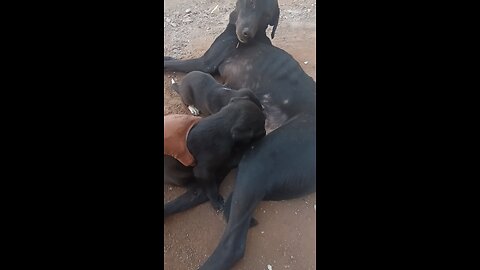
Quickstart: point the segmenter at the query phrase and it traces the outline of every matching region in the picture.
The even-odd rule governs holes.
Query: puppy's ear
[[[250,98],[246,96],[241,96],[243,97],[233,97],[229,100],[229,104],[230,103],[240,100],[250,100]]]
[[[273,40],[275,33],[279,20],[280,10],[278,6],[278,4],[275,8],[274,17],[273,15],[271,22],[270,20],[269,25],[273,26],[273,28],[271,33],[271,37]]]
[[[251,141],[253,137],[254,136],[253,131],[251,128],[247,128],[239,126],[233,126],[231,130],[232,139],[237,143],[247,143]]]
[[[254,96],[251,96],[250,99],[253,103],[257,105],[262,112],[264,109],[262,105],[258,99]]]

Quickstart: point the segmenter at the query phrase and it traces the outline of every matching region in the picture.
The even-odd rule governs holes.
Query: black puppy
[[[172,89],[180,95],[184,104],[188,105],[188,108],[193,115],[199,115],[201,112],[207,114],[212,114],[217,112],[227,104],[232,97],[247,97],[259,107],[262,108],[260,102],[250,89],[246,88],[235,90],[228,88],[216,81],[214,77],[206,73],[198,71],[192,71],[183,78],[181,84],[177,84],[172,78]]]
[[[273,26],[272,39],[278,23],[279,15],[278,1],[274,0],[237,0],[235,10],[231,13],[229,22],[225,30],[214,42],[202,57],[195,59],[179,60],[164,57],[164,71],[190,72],[195,70],[213,74],[218,73],[227,87],[234,89],[250,88],[259,99],[265,109],[267,129],[273,131],[254,144],[248,149],[240,163],[232,194],[228,198],[225,207],[225,213],[228,223],[219,244],[213,253],[200,269],[207,270],[220,270],[229,269],[244,255],[247,233],[252,216],[256,207],[261,200],[281,200],[299,197],[316,191],[315,147],[316,143],[316,84],[303,70],[299,64],[290,54],[272,45],[265,32],[269,24]]]
[[[223,199],[218,192],[219,185],[232,168],[237,166],[244,152],[253,141],[265,136],[265,117],[260,108],[246,97],[233,97],[230,102],[217,113],[205,118],[183,115],[168,115],[164,117],[164,156],[165,182],[188,187],[188,191],[173,201],[164,205],[164,217],[188,209],[209,199],[216,210],[222,209]]]

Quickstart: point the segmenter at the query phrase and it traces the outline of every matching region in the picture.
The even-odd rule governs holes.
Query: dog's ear
[[[279,20],[280,10],[277,3],[275,8],[274,17],[273,15],[272,19],[269,23],[269,25],[273,26],[273,28],[271,33],[271,37],[273,40],[275,33]]]
[[[231,128],[231,135],[233,140],[237,143],[247,143],[251,141],[254,135],[252,129],[248,127],[245,127],[237,125]]]
[[[234,24],[235,26],[238,16],[238,12],[236,8],[230,13],[229,18],[229,24]]]

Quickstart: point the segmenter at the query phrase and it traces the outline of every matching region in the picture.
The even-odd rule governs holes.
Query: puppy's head
[[[278,23],[280,11],[277,0],[237,0],[235,10],[230,15],[230,23],[236,25],[236,34],[239,41],[243,43],[246,43],[254,37],[257,33],[257,31],[265,31],[268,25],[273,26],[271,37],[273,40]]]
[[[253,92],[248,88],[241,88],[235,92],[235,97],[245,97],[247,98],[255,104],[263,111],[263,106]]]
[[[265,124],[265,115],[258,106],[247,97],[233,97],[227,106],[230,106],[238,112],[235,119],[230,131],[231,131],[232,138],[236,143],[245,144],[251,143],[253,141],[262,137],[266,135]]]

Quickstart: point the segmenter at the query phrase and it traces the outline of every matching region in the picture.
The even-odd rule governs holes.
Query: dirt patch
[[[261,202],[253,216],[259,221],[259,225],[249,230],[245,255],[232,269],[238,270],[267,269],[268,265],[274,269],[316,269],[316,211],[314,207],[316,203],[316,193],[299,199],[276,202]],[[185,59],[201,56],[209,47],[214,40],[224,29],[227,23],[229,13],[233,10],[235,1],[193,0],[165,0],[164,5],[164,55]],[[210,204],[206,203],[188,211],[169,217],[164,226],[164,268],[170,270],[198,269],[212,253],[218,244],[225,227],[223,217],[212,209]],[[291,54],[301,65],[307,74],[316,80],[316,7],[314,0],[280,0],[281,16],[273,44]],[[189,113],[177,94],[172,92],[170,86],[170,76],[180,81],[184,74],[180,73],[166,73],[164,77],[164,115],[175,113]],[[182,188],[164,185],[164,203],[170,201],[186,191]],[[235,172],[231,172],[222,185],[221,193],[226,199],[233,186]]]

